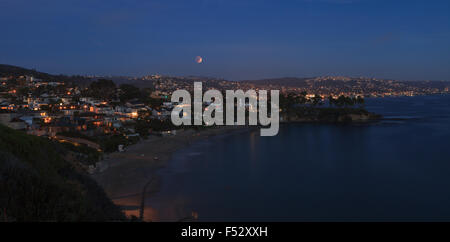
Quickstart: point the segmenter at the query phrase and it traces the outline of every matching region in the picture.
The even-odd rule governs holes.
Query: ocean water
[[[158,211],[152,220],[163,221],[175,221],[188,217],[193,212],[199,215],[197,221],[450,221],[450,95],[442,96],[432,96],[367,99],[367,110],[385,115],[385,120],[370,124],[331,125],[319,124],[289,124],[281,126],[279,134],[274,137],[259,137],[259,131],[226,135],[199,142],[176,153],[166,168],[159,171],[162,181],[161,190],[148,198],[146,205]]]

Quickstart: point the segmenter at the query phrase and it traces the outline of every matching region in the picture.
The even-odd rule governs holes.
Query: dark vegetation
[[[128,138],[121,134],[108,134],[96,136],[90,136],[84,135],[78,132],[61,132],[57,134],[59,135],[69,137],[86,139],[95,143],[99,144],[102,151],[108,153],[117,151],[119,145],[121,144],[125,146],[137,143],[139,139],[138,137],[134,137]],[[82,154],[90,158],[89,161],[94,161],[94,163],[98,161],[101,157],[101,152],[83,145],[78,146],[74,146],[70,144],[67,144],[67,148],[72,151],[78,153]]]
[[[110,80],[102,79],[90,83],[89,88],[87,88],[82,94],[82,96],[92,97],[97,98],[103,100],[110,100],[115,98],[116,96],[116,86],[114,82]]]
[[[367,121],[376,120],[380,118],[381,116],[371,113],[366,110],[362,108],[358,108],[332,107],[297,107],[292,109],[288,114],[284,115],[285,121],[312,122],[339,123],[351,122],[358,121]]]
[[[329,96],[327,100],[323,100],[320,95],[315,95],[311,99],[306,98],[306,91],[299,94],[290,93],[280,96],[280,101],[281,115],[285,121],[316,122],[325,122],[329,123],[340,122],[367,121],[379,119],[382,116],[368,112],[364,107],[365,102],[363,98],[359,96],[355,97],[350,97],[342,95],[336,98]],[[328,106],[324,106],[326,101],[328,101]]]
[[[100,79],[90,83],[88,88],[82,92],[82,96],[86,96],[91,97],[102,100],[119,100],[121,104],[123,104],[131,100],[139,101],[147,105],[152,106],[159,106],[163,103],[160,99],[156,99],[149,97],[154,88],[139,88],[133,85],[129,84],[122,84],[118,86],[111,80],[105,79]]]
[[[20,131],[16,131],[0,125],[0,221],[113,221],[126,220],[124,216],[118,207],[109,200],[103,191],[95,182],[82,172],[77,170],[72,162],[66,161],[63,157],[68,151],[61,145],[44,138],[27,135]]]
[[[109,153],[117,151],[120,144],[126,146],[137,143],[139,141],[139,137],[135,137],[127,138],[125,136],[117,134],[117,135],[99,137],[99,141],[98,142],[101,146],[103,151],[107,153]]]
[[[0,65],[0,77],[5,76],[12,76],[17,77],[26,75],[35,77],[36,78],[49,81],[55,81],[72,82],[76,81],[78,85],[82,84],[87,83],[91,81],[89,78],[87,78],[80,76],[75,76],[59,75],[55,75],[37,71],[34,69],[28,69],[11,65],[1,64]]]
[[[95,149],[82,144],[77,146],[71,143],[63,142],[60,144],[66,149],[72,152],[76,157],[77,161],[86,166],[90,165],[94,165],[95,163],[99,161],[102,156],[101,152],[100,152]]]

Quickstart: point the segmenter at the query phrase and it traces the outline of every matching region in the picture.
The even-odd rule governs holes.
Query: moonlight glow
[[[197,56],[195,59],[195,62],[199,64],[201,64],[203,62],[203,58],[201,56]]]

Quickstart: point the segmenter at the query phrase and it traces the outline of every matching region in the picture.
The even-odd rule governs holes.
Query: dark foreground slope
[[[13,130],[0,125],[0,221],[116,221],[125,219],[119,208],[113,204],[98,185],[86,175],[76,170],[74,165],[70,163],[63,158],[66,152],[62,146],[44,138],[28,135],[22,132]]]

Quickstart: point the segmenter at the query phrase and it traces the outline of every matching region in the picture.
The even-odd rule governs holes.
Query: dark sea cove
[[[190,216],[193,212],[198,215],[197,221],[450,221],[450,95],[385,98],[371,98],[366,100],[366,107],[369,111],[384,115],[384,119],[376,123],[360,124],[282,124],[278,136],[261,138],[259,131],[239,132],[203,140],[175,153],[167,166],[157,172],[162,180],[160,191],[149,196],[145,205],[155,210],[154,221],[177,221]]]

